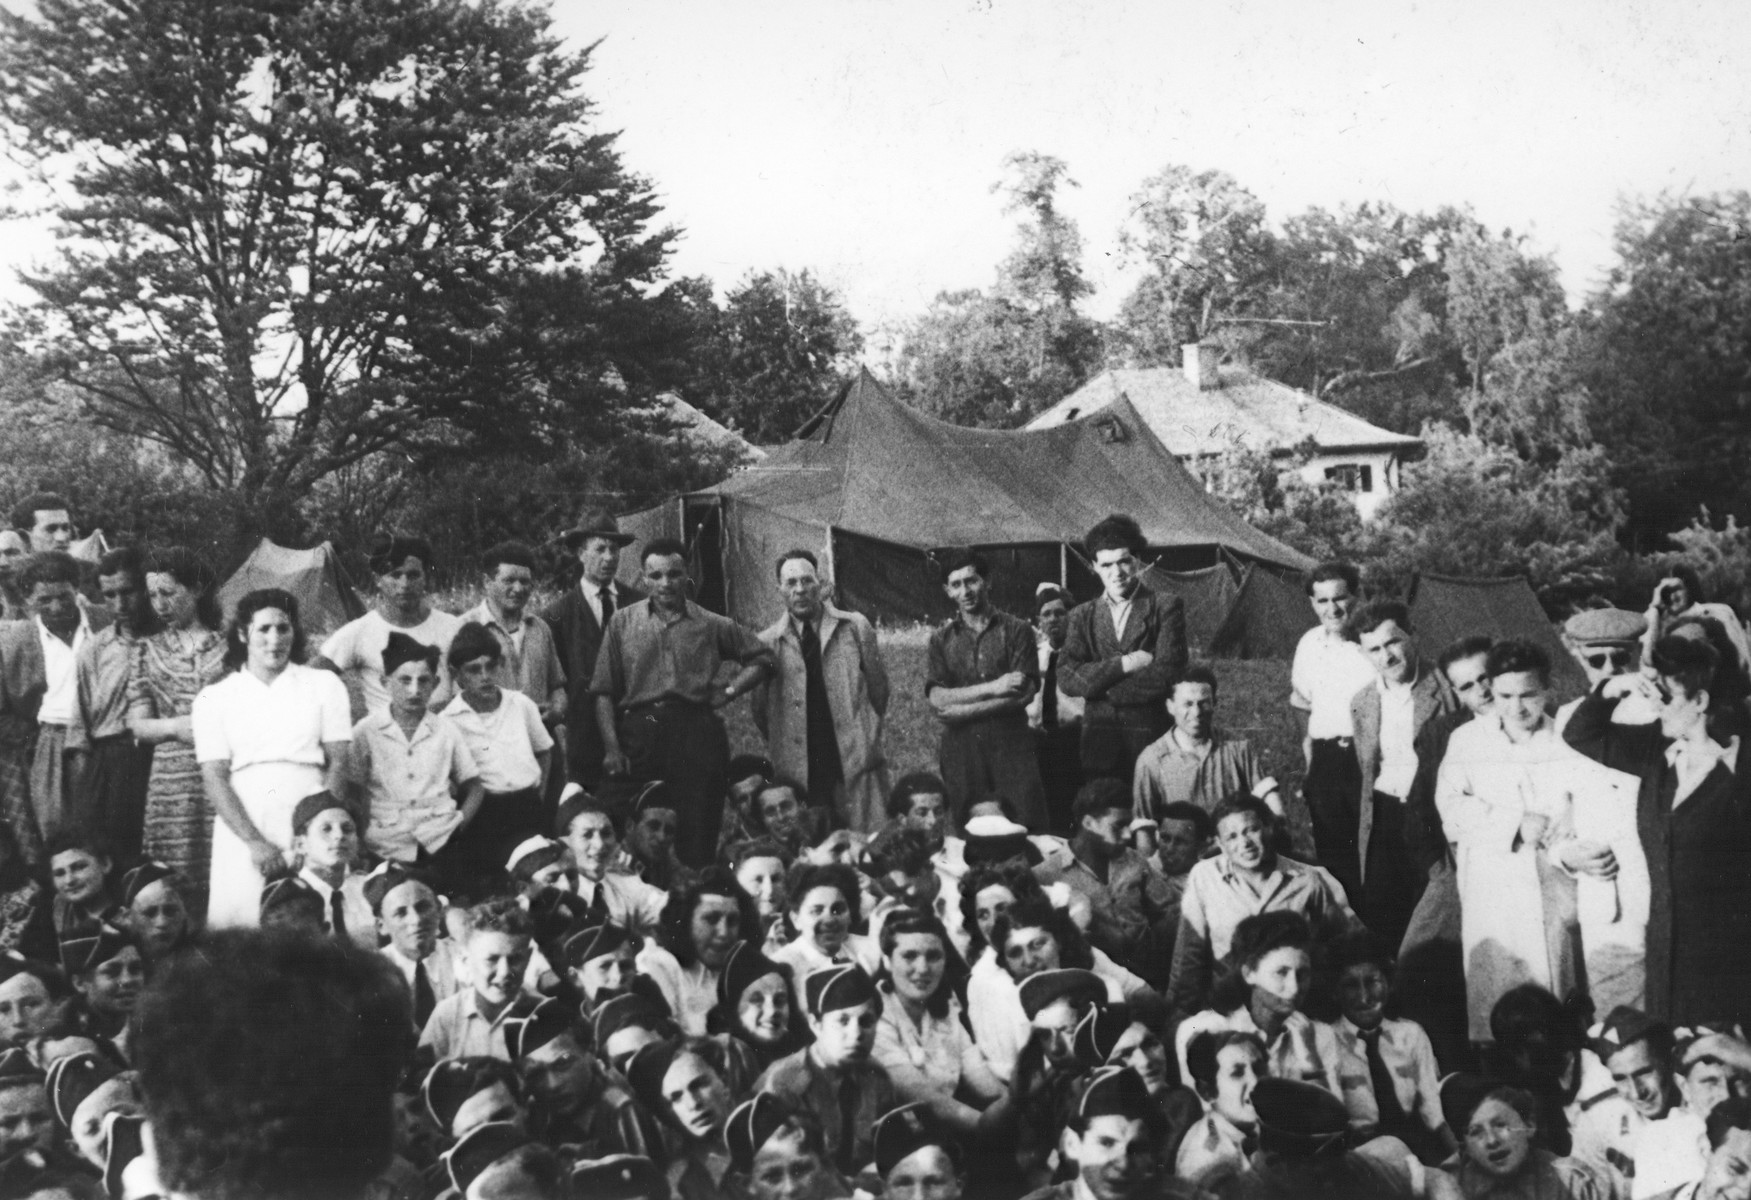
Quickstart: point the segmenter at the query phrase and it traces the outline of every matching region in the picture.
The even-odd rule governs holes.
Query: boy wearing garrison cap
[[[73,1149],[91,1165],[102,1171],[105,1163],[105,1120],[111,1112],[140,1113],[142,1109],[136,1074],[122,1069],[102,1055],[81,1051],[55,1060],[47,1072],[46,1084],[56,1119]]]
[[[338,939],[350,942],[369,952],[377,949],[378,942],[374,916],[364,890],[364,877],[354,870],[360,843],[360,820],[353,810],[330,792],[323,791],[304,797],[295,807],[292,818],[293,848],[302,860],[298,878],[315,893],[323,905],[323,931]]]
[[[536,1128],[548,1144],[562,1145],[585,1158],[599,1158],[611,1155],[661,1153],[662,1143],[654,1121],[638,1103],[627,1087],[585,1048],[576,1014],[555,999],[542,1002],[514,1034],[514,1063],[527,1088]]]
[[[438,1003],[461,989],[456,943],[439,935],[442,915],[441,902],[431,886],[419,876],[387,861],[364,880],[364,895],[370,906],[377,934],[388,939],[380,951],[397,969],[409,986],[415,1029],[422,1029]]]
[[[128,934],[109,926],[102,926],[89,935],[63,940],[61,947],[62,966],[79,995],[90,1022],[90,1030],[97,1037],[109,1039],[126,1060],[130,1021],[144,982],[144,963],[137,942]]]
[[[930,1197],[934,1200],[960,1200],[963,1190],[963,1148],[950,1129],[922,1103],[914,1103],[892,1110],[877,1123],[874,1131],[876,1170],[886,1195]]]
[[[1063,1128],[1058,1147],[1062,1159],[1074,1165],[1074,1178],[1033,1192],[1026,1200],[1155,1200],[1159,1197],[1183,1194],[1167,1186],[1167,1169],[1160,1158],[1160,1143],[1165,1121],[1136,1072],[1126,1067],[1106,1067],[1095,1072]]]
[[[807,1021],[814,1043],[771,1064],[756,1083],[756,1090],[775,1093],[822,1117],[824,1147],[831,1162],[849,1180],[872,1163],[874,1156],[873,1129],[876,1119],[897,1105],[898,1099],[887,1074],[870,1060],[881,1010],[879,997],[872,979],[857,965],[841,964],[817,970],[804,979],[803,989]]]
[[[485,796],[479,769],[457,725],[430,712],[429,705],[439,679],[439,649],[393,631],[383,652],[384,680],[389,696],[388,708],[370,712],[354,726],[346,773],[351,798],[367,813],[366,840],[374,854],[407,865],[441,855],[456,833],[472,821]],[[454,855],[440,857],[440,866]]]
[[[818,1126],[783,1097],[762,1091],[732,1111],[724,1129],[730,1157],[729,1183],[749,1200],[831,1200],[850,1192],[826,1158]]]

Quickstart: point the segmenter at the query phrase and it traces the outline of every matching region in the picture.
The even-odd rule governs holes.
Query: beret
[[[176,872],[161,862],[149,861],[136,866],[122,875],[120,883],[120,904],[124,907],[130,907],[139,894],[152,884],[168,879],[176,879]]]
[[[574,1195],[592,1200],[667,1200],[669,1193],[666,1177],[650,1158],[626,1154],[620,1154],[593,1160],[581,1160],[574,1165],[571,1176]]]
[[[725,1137],[733,1168],[744,1173],[752,1172],[756,1154],[776,1132],[791,1122],[795,1114],[790,1104],[772,1092],[760,1092],[733,1110],[726,1123]]]
[[[46,1081],[55,1115],[64,1129],[70,1128],[77,1107],[101,1086],[121,1073],[120,1069],[108,1060],[89,1052],[80,1052],[55,1060],[47,1074]]]
[[[1348,1112],[1343,1101],[1322,1087],[1304,1082],[1279,1078],[1259,1079],[1253,1091],[1253,1106],[1257,1116],[1260,1148],[1297,1157],[1322,1157],[1345,1152],[1347,1148]]]
[[[529,1137],[513,1124],[505,1122],[494,1122],[481,1125],[459,1140],[443,1157],[450,1178],[458,1193],[466,1193],[470,1185],[489,1167],[530,1142]]]
[[[1643,615],[1612,607],[1579,611],[1564,622],[1563,633],[1572,642],[1579,644],[1612,643],[1631,643],[1639,641],[1646,631],[1646,621]]]
[[[1074,968],[1065,968],[1038,972],[1021,981],[1018,989],[1020,1001],[1026,1016],[1031,1021],[1044,1009],[1060,1001],[1067,1001],[1074,1005],[1103,1003],[1107,997],[1107,989],[1104,981],[1092,971]]]
[[[356,827],[362,832],[366,823],[365,817],[355,805],[329,791],[323,790],[303,797],[294,808],[290,827],[295,837],[304,834],[310,822],[322,813],[332,809],[343,810],[354,819]]]
[[[957,1164],[960,1159],[960,1146],[953,1134],[921,1101],[893,1109],[878,1120],[873,1130],[874,1156],[877,1173],[884,1179],[895,1167],[915,1153],[929,1146],[942,1147]]]
[[[1670,1030],[1668,1026],[1651,1018],[1639,1010],[1620,1004],[1612,1009],[1603,1020],[1592,1027],[1588,1034],[1591,1047],[1601,1060],[1605,1061],[1620,1050],[1638,1041],[1670,1036]]]
[[[858,1007],[879,998],[874,982],[862,968],[852,963],[830,965],[812,972],[804,979],[803,986],[805,1002],[808,1012],[816,1017],[841,1009]]]

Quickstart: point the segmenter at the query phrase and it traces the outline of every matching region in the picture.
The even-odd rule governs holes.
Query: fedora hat
[[[603,509],[587,509],[581,513],[576,526],[561,533],[561,539],[569,545],[577,545],[593,537],[600,537],[621,546],[628,545],[635,540],[634,535],[622,532],[615,517]]]

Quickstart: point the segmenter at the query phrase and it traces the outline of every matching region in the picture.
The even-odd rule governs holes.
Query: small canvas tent
[[[281,588],[291,593],[299,604],[300,614],[312,652],[321,639],[349,621],[364,615],[366,608],[349,581],[330,542],[326,541],[311,549],[299,550],[281,546],[264,537],[249,557],[219,589],[219,601],[228,619],[238,600],[251,591],[266,588]]]
[[[1542,647],[1550,657],[1556,690],[1572,697],[1585,689],[1585,674],[1567,651],[1524,576],[1468,579],[1420,573],[1413,582],[1409,604],[1414,634],[1425,655],[1432,655],[1459,638],[1483,633],[1497,638],[1522,638]]]
[[[1142,581],[1153,590],[1178,596],[1184,603],[1188,647],[1195,656],[1207,656],[1214,636],[1233,606],[1238,593],[1233,574],[1225,562],[1192,572],[1172,572],[1154,564],[1142,574]]]
[[[622,519],[622,528],[641,538],[678,536],[692,549],[701,602],[758,628],[782,612],[772,576],[775,555],[794,546],[820,554],[836,584],[840,603],[877,618],[915,620],[945,617],[949,611],[927,552],[944,546],[979,545],[993,561],[995,600],[1010,612],[1029,612],[1035,584],[1051,579],[1086,595],[1089,577],[1071,548],[1091,525],[1112,512],[1128,512],[1140,522],[1156,562],[1180,572],[1218,563],[1220,552],[1295,568],[1311,565],[1304,555],[1258,531],[1207,494],[1123,399],[1088,419],[1038,431],[1000,431],[957,427],[905,407],[865,372],[791,441],[719,484]],[[638,568],[633,554],[621,559],[629,577]]]
[[[1253,564],[1245,569],[1232,605],[1210,640],[1211,657],[1249,659],[1292,659],[1300,638],[1317,623],[1298,576],[1282,574]]]

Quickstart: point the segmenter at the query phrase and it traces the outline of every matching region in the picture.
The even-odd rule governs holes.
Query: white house
[[[1390,432],[1300,390],[1272,381],[1236,365],[1219,366],[1219,348],[1210,344],[1184,346],[1184,368],[1107,369],[1028,423],[1026,429],[1047,428],[1089,415],[1124,394],[1160,440],[1209,486],[1211,470],[1220,456],[1238,445],[1284,459],[1307,447],[1313,452],[1300,473],[1310,482],[1335,481],[1349,491],[1361,516],[1366,520],[1399,485],[1400,461],[1423,447],[1419,438]]]

